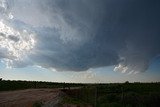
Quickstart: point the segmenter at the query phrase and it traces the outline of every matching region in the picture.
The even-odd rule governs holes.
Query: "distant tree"
[[[128,81],[124,82],[127,84],[130,82]]]
[[[2,81],[2,78],[0,78],[0,81]]]

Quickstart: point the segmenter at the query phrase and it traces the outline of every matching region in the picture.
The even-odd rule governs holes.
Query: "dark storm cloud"
[[[160,24],[160,2],[157,0],[140,0],[142,1],[134,0],[68,0],[45,0],[47,1],[39,0],[27,0],[29,1],[21,0],[15,0],[12,4],[12,9],[11,9],[15,19],[25,24],[22,26],[27,26],[31,29],[36,33],[36,41],[37,43],[33,51],[32,55],[29,56],[33,63],[33,64],[41,66],[47,68],[52,68],[56,69],[60,71],[83,71],[92,68],[107,66],[116,65],[115,71],[130,72],[141,72],[145,71],[148,67],[151,60],[155,57],[160,54],[160,30],[159,32]]]

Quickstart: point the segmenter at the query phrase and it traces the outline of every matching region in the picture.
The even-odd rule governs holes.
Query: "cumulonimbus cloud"
[[[0,11],[4,15],[0,15],[1,19],[1,29],[2,24],[7,28],[12,29],[13,34],[4,33],[4,29],[0,31],[0,58],[8,61],[15,62],[9,65],[12,67],[23,67],[29,65],[36,65],[50,69],[55,69],[58,71],[84,71],[92,68],[115,65],[115,71],[128,72],[143,72],[148,69],[151,60],[155,57],[160,54],[160,39],[159,35],[160,21],[159,22],[160,17],[159,13],[160,9],[158,0],[153,1],[147,0],[138,1],[118,0],[113,1],[109,0],[81,0],[79,1],[67,0],[8,0],[4,0],[0,5]],[[16,54],[20,54],[26,58],[18,57],[19,59],[16,63]],[[15,47],[17,43],[19,47]],[[25,43],[25,48],[22,48]]]

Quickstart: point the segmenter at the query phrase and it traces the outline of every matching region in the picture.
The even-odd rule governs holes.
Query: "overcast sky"
[[[70,82],[114,82],[135,81],[149,82],[154,81],[160,81],[160,5],[160,0],[84,0],[0,0],[0,71],[0,76],[6,79],[38,80],[47,81]]]

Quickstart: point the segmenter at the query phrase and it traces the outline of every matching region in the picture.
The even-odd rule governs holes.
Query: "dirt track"
[[[0,107],[32,107],[34,103],[42,102],[44,104],[49,105],[53,104],[51,105],[58,103],[59,96],[60,92],[60,90],[56,89],[27,89],[25,90],[12,91],[4,92],[0,92]]]

